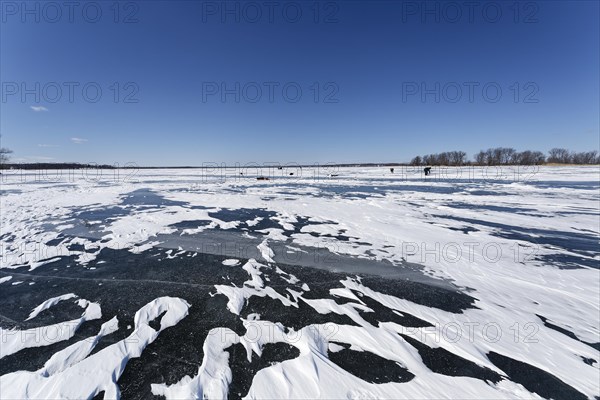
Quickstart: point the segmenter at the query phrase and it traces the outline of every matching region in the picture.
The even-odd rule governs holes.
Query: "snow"
[[[225,295],[228,299],[227,308],[234,314],[239,315],[248,298],[255,296],[263,297],[267,296],[273,299],[278,300],[284,305],[297,307],[297,302],[283,296],[269,286],[265,287],[260,269],[266,266],[251,258],[242,268],[250,275],[250,279],[246,281],[242,287],[231,286],[227,285],[215,285],[217,293]]]
[[[229,353],[225,352],[224,349],[235,343],[239,342],[238,334],[226,328],[217,328],[210,331],[203,345],[204,359],[196,377],[192,378],[188,376],[182,378],[179,382],[172,385],[156,384],[152,384],[151,388],[153,395],[160,395],[164,396],[168,399],[226,399],[229,384],[232,378],[231,370],[228,365]]]
[[[78,342],[55,354],[41,370],[33,372],[21,371],[7,374],[0,377],[3,398],[35,399],[82,398],[91,398],[105,390],[104,398],[120,398],[117,382],[129,359],[139,357],[146,346],[153,342],[163,330],[175,325],[187,316],[190,305],[183,299],[168,297],[162,297],[154,300],[137,311],[134,318],[136,328],[127,338],[109,346],[92,355],[90,354],[100,337],[114,332],[117,328],[115,317],[104,324],[97,336]],[[147,324],[165,312],[161,320],[161,327],[157,332]]]
[[[48,346],[63,341],[71,339],[82,323],[101,318],[101,309],[99,303],[85,301],[79,304],[85,310],[81,317],[73,320],[24,330],[0,328],[0,338],[2,345],[0,348],[0,359],[4,357],[18,352],[26,348]],[[77,296],[69,294],[47,300],[34,309],[27,320],[34,318],[42,311],[55,305],[60,301],[72,298]]]
[[[335,343],[329,343],[328,346],[328,350],[331,352],[337,352],[341,351],[345,349],[344,347],[339,345]]]
[[[247,220],[246,223],[249,227],[255,226],[256,225],[265,218],[261,217],[257,217],[251,220]]]
[[[266,239],[257,246],[257,247],[260,252],[262,256],[267,262],[274,263],[274,261],[272,257],[274,257],[274,253],[268,245],[268,239]]]
[[[75,343],[72,345],[56,353],[47,361],[42,369],[38,370],[38,373],[46,377],[59,373],[85,359],[95,347],[102,337],[110,334],[118,330],[118,321],[117,317],[113,317],[112,319],[102,325],[100,331],[97,335]]]
[[[282,276],[280,277],[288,283],[293,285],[299,282],[300,282],[298,278],[292,274],[289,274],[282,270],[278,267],[276,267],[276,273],[277,273]],[[306,291],[308,289],[302,289]]]
[[[600,293],[598,237],[600,171],[594,167],[541,167],[533,173],[513,167],[485,176],[468,168],[446,170],[434,168],[434,174],[425,180],[418,170],[402,170],[390,175],[387,168],[340,168],[335,178],[327,178],[308,168],[292,182],[275,180],[264,183],[208,180],[202,190],[180,190],[193,182],[179,170],[140,170],[136,182],[109,185],[82,179],[69,186],[20,181],[3,175],[0,222],[4,230],[16,236],[11,242],[2,242],[1,268],[7,271],[23,266],[33,270],[68,255],[76,256],[76,265],[88,265],[104,249],[125,249],[137,253],[162,246],[165,236],[199,235],[222,229],[233,234],[244,221],[250,229],[265,219],[242,216],[239,221],[223,221],[208,215],[214,211],[258,208],[276,214],[271,219],[279,228],[261,229],[257,256],[249,261],[225,258],[223,266],[242,266],[249,278],[240,288],[227,281],[216,286],[217,294],[227,296],[227,310],[240,318],[247,300],[253,296],[267,297],[295,311],[301,301],[324,316],[332,313],[350,317],[358,326],[329,324],[308,326],[296,331],[250,314],[243,322],[248,329],[266,331],[259,342],[250,342],[250,331],[241,336],[224,327],[214,327],[204,341],[204,360],[196,375],[169,386],[155,383],[151,390],[168,398],[225,398],[231,378],[226,347],[242,342],[251,356],[259,356],[264,343],[285,342],[300,349],[300,357],[265,368],[256,374],[247,398],[424,398],[533,398],[537,397],[509,379],[485,356],[490,350],[547,371],[592,399],[600,392],[599,364],[587,365],[580,358],[600,359],[600,352],[580,341],[596,343],[600,334]],[[134,333],[143,339],[136,345],[121,341],[90,356],[95,338],[85,345],[74,344],[55,354],[44,367],[46,372],[17,372],[1,377],[3,389],[16,398],[55,397],[92,397],[99,389],[116,398],[116,381],[128,359],[137,356],[159,334],[146,324],[158,309],[169,310],[161,322],[161,331],[188,315],[185,300],[161,300],[136,314]],[[403,271],[407,263],[416,263],[421,272],[445,285],[451,284],[475,298],[476,307],[453,313],[382,293],[353,277],[344,278],[324,299],[304,298],[310,287],[277,262],[273,249],[285,248],[309,256],[309,250],[328,248],[334,255],[384,262]],[[66,250],[65,244],[55,246],[47,244],[75,226],[73,212],[117,205],[127,193],[150,186],[162,198],[183,203],[137,211],[105,221],[96,234],[102,241],[81,237],[68,243],[82,244],[87,251]],[[334,340],[403,364],[416,377],[409,382],[373,385],[354,377],[328,360],[327,349],[340,351]],[[494,385],[476,379],[433,374],[423,363],[417,351],[397,334],[402,333],[432,347],[441,347],[461,357],[498,372],[505,379]],[[30,330],[2,330],[2,357],[28,347],[47,345],[72,338],[74,331],[84,320],[101,318],[100,305],[79,299],[85,313],[81,318]],[[429,328],[412,328],[389,322],[369,323],[361,316],[371,312],[362,301],[368,298],[398,314],[410,314],[434,325]],[[544,325],[538,315],[574,334],[578,341]],[[176,230],[173,224],[198,220],[209,222],[197,228]],[[271,287],[269,273],[277,274],[288,286],[285,291]],[[29,319],[62,300],[53,297],[34,309]],[[593,238],[592,246],[577,248],[577,234]],[[560,257],[569,257],[577,268],[560,268]],[[181,256],[186,249],[174,247],[166,258]],[[23,341],[19,338],[37,335],[54,339]],[[332,270],[325,260],[316,260],[317,267]],[[498,329],[502,336],[490,341],[491,329]],[[548,242],[550,235],[559,232],[562,239]],[[307,219],[311,223],[296,230],[299,221]],[[70,389],[65,382],[75,379],[79,384]],[[112,333],[108,327],[93,338]],[[24,289],[5,285],[3,291]],[[518,231],[514,236],[503,225]],[[335,269],[344,273],[343,264]]]
[[[45,301],[41,304],[36,307],[30,314],[26,321],[34,318],[41,312],[48,309],[53,306],[57,304],[58,302],[78,297],[75,294],[71,293],[52,298]],[[86,306],[82,306],[83,309]]]

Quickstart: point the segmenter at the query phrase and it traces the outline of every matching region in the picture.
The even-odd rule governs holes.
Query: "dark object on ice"
[[[425,167],[424,170],[425,176],[426,176],[430,175],[431,171],[431,167]]]
[[[268,177],[260,176],[256,178],[258,179],[256,180],[261,180],[259,181],[266,180],[270,180],[270,178]]]
[[[291,176],[295,174],[292,172],[288,174]]]
[[[283,169],[281,165],[280,167],[279,165],[278,170],[282,170]]]
[[[390,168],[390,172],[393,173],[394,173],[394,168]]]
[[[330,177],[337,177],[340,175],[336,174],[330,174]]]

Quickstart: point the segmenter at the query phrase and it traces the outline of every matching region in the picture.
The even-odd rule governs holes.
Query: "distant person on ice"
[[[425,176],[426,176],[430,175],[431,171],[431,167],[425,167],[424,170]]]

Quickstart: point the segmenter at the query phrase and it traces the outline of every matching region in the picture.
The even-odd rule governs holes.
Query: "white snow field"
[[[142,384],[147,392],[170,399],[244,398],[253,399],[324,399],[369,398],[402,399],[599,398],[600,392],[600,172],[598,167],[494,167],[436,168],[426,179],[418,168],[356,167],[328,167],[314,168],[289,167],[265,170],[207,169],[159,169],[83,171],[2,171],[0,194],[0,363],[10,362],[0,377],[0,398],[7,399],[121,398],[120,380],[131,361],[159,348],[172,336],[186,337],[198,351],[187,373]],[[116,276],[120,265],[104,257],[106,250],[126,251],[133,256],[149,254],[159,263],[184,261],[191,266],[206,253],[220,258],[214,263],[216,284],[185,282],[185,272],[167,292],[142,293],[155,299],[116,317],[133,294],[124,291],[107,307],[97,294],[114,284],[135,284],[136,276]],[[244,393],[230,390],[236,379],[231,349],[242,345],[247,363],[256,362],[276,343],[290,347],[298,356],[266,363],[250,379]],[[195,291],[207,292],[223,314],[241,323],[237,326],[184,324],[198,305],[191,298]],[[361,373],[378,374],[378,362],[396,366],[407,373],[404,379],[368,380]],[[444,369],[445,360],[455,359],[496,379]],[[33,367],[25,362],[32,348],[49,350],[51,354]],[[284,324],[296,315],[316,315],[320,320],[295,327]],[[469,304],[461,306],[426,293],[452,292]],[[375,360],[358,372],[349,367],[353,354]],[[284,311],[287,318],[249,307],[255,300]],[[302,267],[313,269],[331,280],[306,280]],[[65,283],[65,288],[51,280],[59,268]],[[96,291],[77,289],[80,282],[94,283]],[[115,266],[108,276],[99,275],[108,264]],[[166,277],[147,279],[160,287]],[[201,328],[209,332],[199,337],[193,331]],[[82,315],[70,317],[76,304]],[[271,176],[270,180],[256,181],[258,175]],[[420,285],[402,292],[412,281]],[[234,274],[246,279],[235,283]],[[123,397],[136,398],[129,390]]]

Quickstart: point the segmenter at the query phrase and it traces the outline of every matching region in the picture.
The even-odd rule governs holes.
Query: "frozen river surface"
[[[261,398],[331,399],[352,398],[516,398],[591,399],[600,397],[600,170],[596,167],[527,167],[436,169],[426,178],[413,168],[311,168],[275,169],[173,169],[73,171],[2,171],[0,194],[0,399],[108,398]]]

